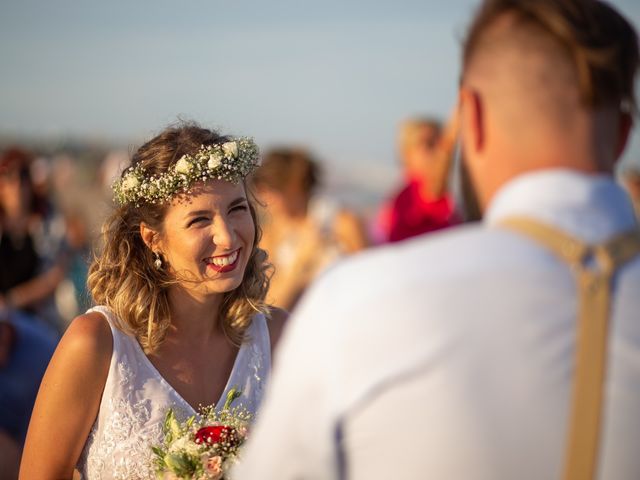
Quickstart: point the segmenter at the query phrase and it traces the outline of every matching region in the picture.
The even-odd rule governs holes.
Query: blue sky
[[[0,6],[0,132],[41,135],[84,135],[140,142],[179,117],[194,120],[230,133],[252,135],[264,146],[283,143],[308,144],[322,159],[337,166],[362,165],[393,168],[395,160],[394,140],[397,123],[409,114],[430,113],[445,117],[453,104],[459,68],[459,43],[476,0],[430,1],[301,1],[216,0],[179,2],[162,0],[138,1],[4,0]],[[621,0],[612,2],[640,27],[640,1]],[[636,131],[628,157],[640,166],[640,134]]]

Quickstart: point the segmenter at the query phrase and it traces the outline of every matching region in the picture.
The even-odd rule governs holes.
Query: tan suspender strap
[[[603,399],[603,387],[606,371],[607,342],[611,280],[615,270],[640,253],[640,231],[627,232],[602,245],[589,246],[555,228],[527,218],[516,217],[501,221],[502,225],[529,236],[548,248],[569,265],[576,274],[579,292],[579,304],[577,324],[575,378],[573,386],[563,474],[563,480],[589,480],[594,478],[596,473]],[[598,268],[591,268],[584,263],[592,257]]]

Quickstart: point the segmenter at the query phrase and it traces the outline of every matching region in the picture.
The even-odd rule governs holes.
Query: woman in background
[[[264,156],[262,165],[257,169],[254,179],[258,195],[266,209],[263,225],[264,233],[261,245],[269,254],[270,259],[275,268],[268,297],[270,303],[289,310],[293,308],[306,287],[320,271],[341,256],[359,251],[368,245],[365,230],[360,220],[353,212],[336,206],[325,198],[314,196],[319,183],[319,166],[307,151],[294,148],[282,148],[271,151]]]
[[[61,327],[53,299],[53,294],[65,275],[69,257],[69,249],[64,235],[53,235],[54,223],[62,221],[54,212],[50,200],[37,194],[30,173],[31,155],[22,149],[10,148],[4,152],[0,158],[0,311],[4,309],[14,309],[21,310],[44,321],[60,331]]]

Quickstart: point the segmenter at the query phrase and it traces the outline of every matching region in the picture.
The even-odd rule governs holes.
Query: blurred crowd
[[[89,264],[101,222],[111,205],[110,183],[128,163],[127,155],[119,151],[109,153],[88,179],[78,175],[79,161],[67,154],[45,155],[19,147],[9,147],[0,155],[0,465],[16,465],[16,469],[5,468],[0,478],[16,478],[19,454],[40,380],[57,342],[71,319],[88,308],[91,302],[85,286]],[[310,283],[328,267],[343,258],[365,249],[447,228],[469,218],[458,209],[459,192],[454,196],[450,188],[456,131],[455,118],[444,126],[437,118],[411,118],[401,124],[398,133],[398,165],[402,180],[376,209],[376,215],[368,215],[328,194],[323,181],[323,166],[309,149],[283,145],[264,152],[261,165],[253,179],[254,192],[261,206],[262,246],[268,253],[273,270],[268,302],[291,311]],[[621,171],[620,177],[640,216],[640,169],[628,168]]]

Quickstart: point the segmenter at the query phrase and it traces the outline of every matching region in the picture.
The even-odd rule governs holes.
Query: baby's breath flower
[[[176,194],[189,191],[194,182],[210,179],[217,179],[237,183],[257,167],[259,154],[257,146],[251,138],[245,137],[240,137],[222,144],[202,145],[197,153],[193,155],[184,155],[176,162],[173,168],[162,174],[155,176],[148,175],[144,168],[138,165],[129,169],[125,175],[113,185],[115,199],[120,204],[132,203],[136,205],[143,203],[163,203],[168,201]]]

